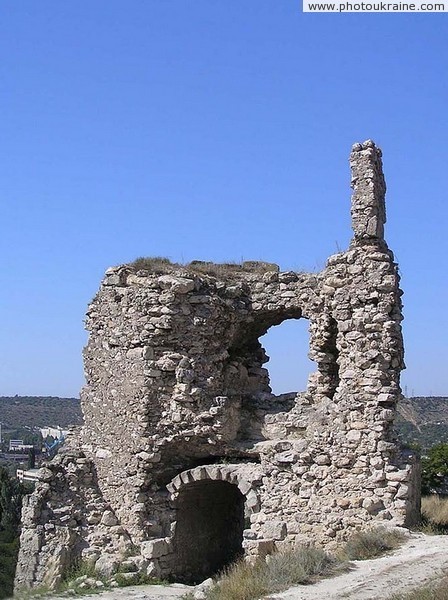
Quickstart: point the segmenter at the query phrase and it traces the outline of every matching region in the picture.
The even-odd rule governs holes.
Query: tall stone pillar
[[[354,191],[352,196],[351,215],[355,241],[384,238],[384,225],[386,221],[385,198],[386,187],[382,167],[381,151],[372,140],[368,140],[363,143],[358,143],[353,145],[350,157],[351,174],[351,186]]]

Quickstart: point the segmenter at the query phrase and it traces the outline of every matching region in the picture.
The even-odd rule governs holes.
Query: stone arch
[[[186,485],[196,482],[207,480],[220,481],[224,481],[237,486],[239,490],[244,496],[255,499],[257,495],[256,491],[261,482],[262,473],[260,464],[254,463],[242,463],[240,464],[215,464],[200,466],[184,471],[176,476],[166,487],[170,493],[172,500],[176,500],[181,489]],[[256,512],[254,509],[257,504],[249,503],[252,512]],[[253,492],[252,496],[249,492]]]
[[[174,568],[177,579],[189,583],[196,583],[218,572],[243,555],[243,532],[248,514],[260,510],[260,504],[256,490],[261,481],[260,465],[246,463],[239,465],[206,465],[185,471],[176,476],[167,486],[173,500],[176,513],[176,521],[172,541],[174,553]]]

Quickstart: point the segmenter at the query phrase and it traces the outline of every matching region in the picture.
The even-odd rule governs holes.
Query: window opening
[[[278,395],[290,392],[298,392],[306,390],[309,374],[317,370],[316,363],[308,359],[309,345],[308,319],[288,319],[279,325],[273,326],[259,340],[265,350],[269,360],[264,366],[268,369],[271,389],[273,394]]]

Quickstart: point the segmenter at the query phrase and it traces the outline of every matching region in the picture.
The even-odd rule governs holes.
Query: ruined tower
[[[151,260],[109,269],[86,315],[90,337],[84,355],[87,384],[81,393],[85,425],[72,434],[64,449],[42,470],[35,492],[25,500],[20,554],[16,578],[17,587],[57,583],[70,563],[79,557],[94,562],[97,570],[114,571],[126,555],[143,572],[188,582],[203,580],[239,556],[257,557],[309,540],[332,548],[357,529],[378,524],[410,525],[417,517],[419,497],[414,456],[399,447],[392,426],[401,394],[399,380],[403,362],[401,295],[396,265],[384,239],[385,190],[380,151],[371,140],[354,146],[351,154],[353,239],[347,251],[330,257],[321,274],[286,273],[269,263],[243,263],[240,267],[196,262],[186,266]],[[271,394],[265,353],[258,339],[272,326],[300,317],[309,321],[309,356],[318,365],[304,392],[279,396]]]

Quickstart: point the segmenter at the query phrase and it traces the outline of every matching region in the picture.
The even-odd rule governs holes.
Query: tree
[[[448,444],[441,443],[434,446],[429,450],[427,455],[422,458],[422,494],[440,493],[447,487],[448,469]]]
[[[28,450],[28,469],[33,469],[35,468],[36,460],[36,454],[34,446]]]
[[[0,466],[0,533],[3,539],[13,539],[17,537],[20,523],[23,492],[23,487],[17,479],[10,477],[6,469]]]
[[[11,598],[13,591],[14,574],[16,566],[18,550],[18,543],[22,500],[24,491],[22,486],[18,480],[10,476],[6,468],[0,467],[0,598]]]

